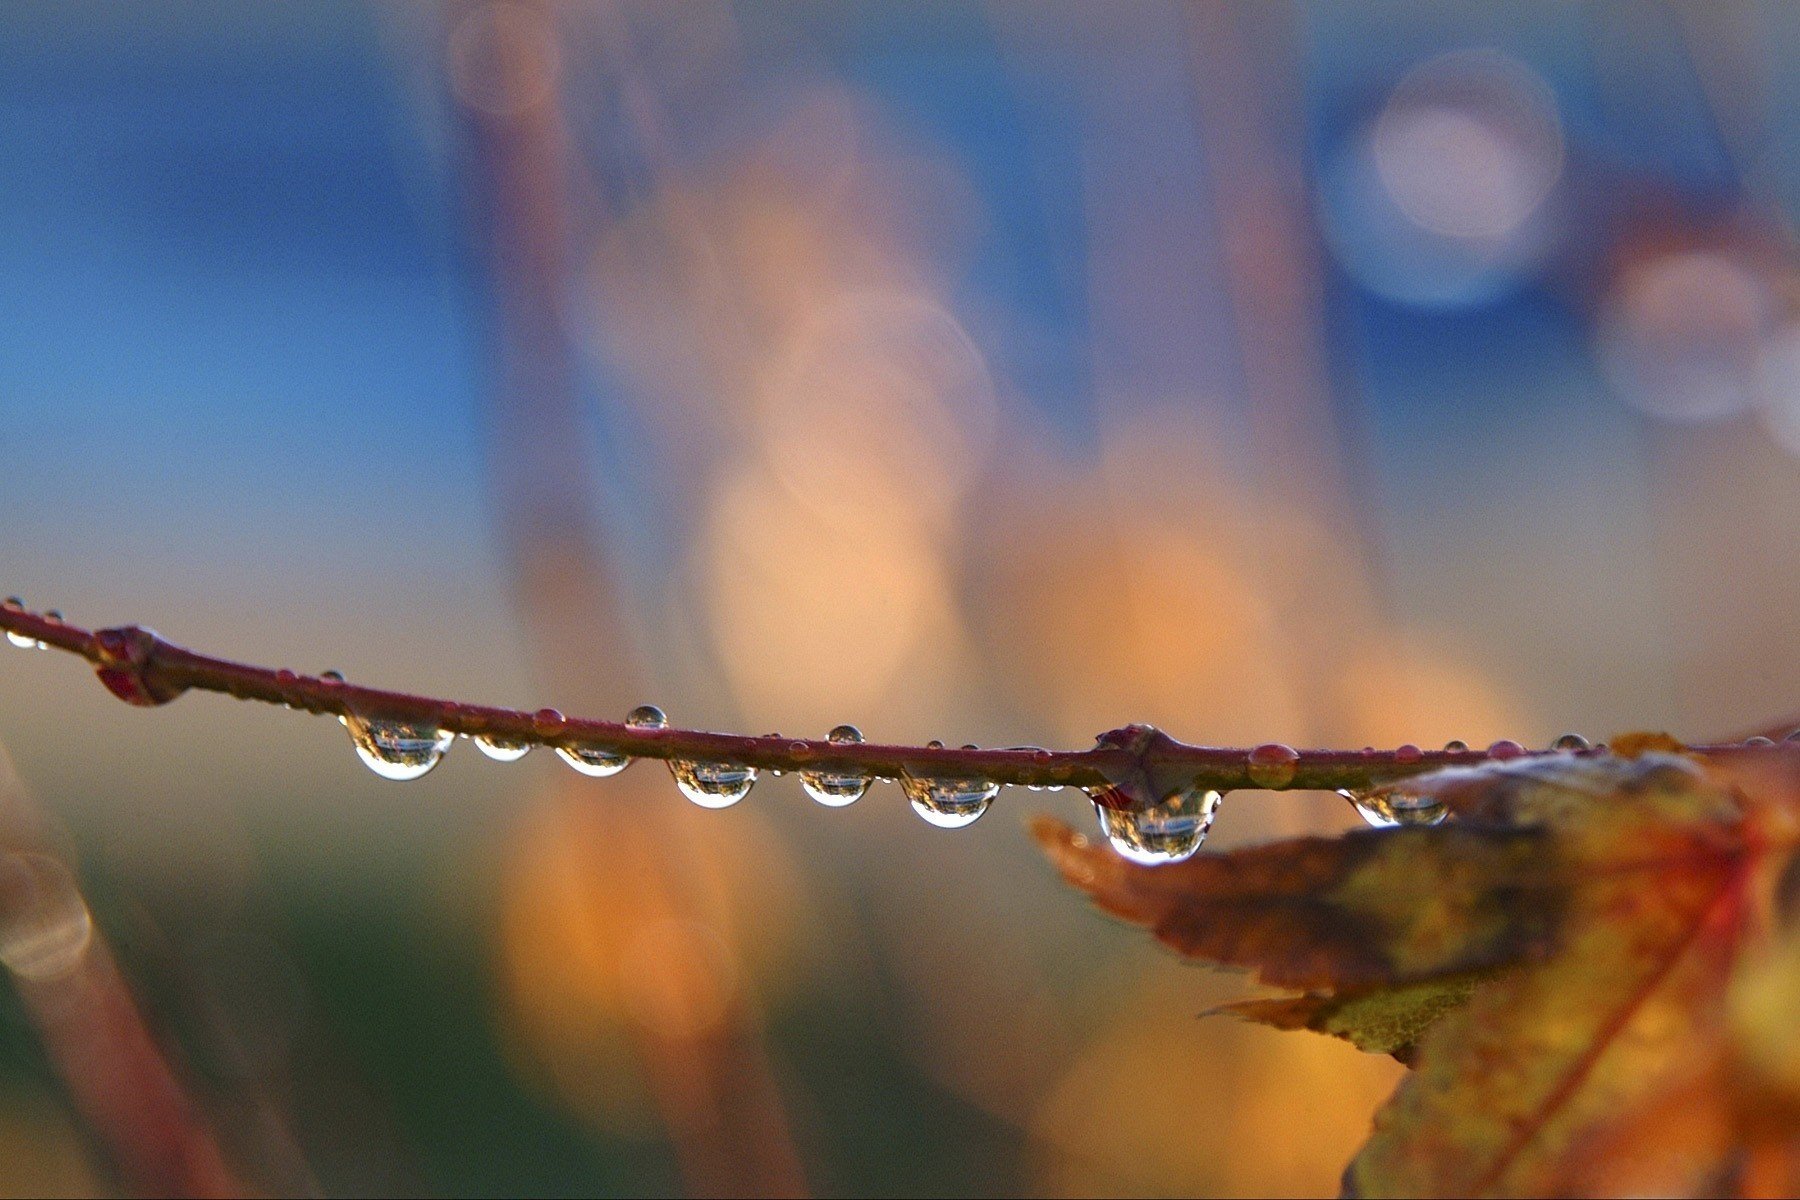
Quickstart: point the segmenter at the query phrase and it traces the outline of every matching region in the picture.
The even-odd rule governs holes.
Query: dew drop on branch
[[[532,749],[532,742],[492,735],[476,735],[471,739],[479,751],[489,758],[499,762],[513,762],[525,756]]]
[[[1287,787],[1295,777],[1299,755],[1292,747],[1278,743],[1265,743],[1254,748],[1247,756],[1247,771],[1252,782],[1257,788],[1280,789]]]
[[[630,728],[644,730],[658,730],[668,727],[668,719],[664,711],[654,705],[641,705],[631,710],[627,715],[624,723]]]
[[[738,764],[671,760],[668,764],[680,790],[693,803],[709,809],[724,809],[741,801],[752,789],[758,773],[756,768]]]
[[[7,630],[5,634],[7,640],[14,646],[19,648],[30,649],[38,646],[35,638],[11,630]],[[23,599],[17,596],[10,596],[0,606],[8,611],[22,612],[26,609]]]
[[[343,719],[359,757],[375,774],[390,780],[405,781],[419,778],[431,770],[443,757],[454,738],[454,734],[429,725],[388,718],[365,718],[351,714]]]
[[[1459,739],[1453,739],[1445,743],[1444,750],[1447,752],[1460,753],[1469,751],[1470,747],[1466,741]]]
[[[916,813],[927,822],[939,828],[954,829],[968,826],[983,815],[999,792],[1000,785],[989,780],[918,778],[904,774],[900,779],[901,786]],[[929,749],[943,749],[943,742],[935,740],[927,744]]]
[[[1131,810],[1112,807],[1095,798],[1094,806],[1101,830],[1117,853],[1131,862],[1152,866],[1168,864],[1187,859],[1200,849],[1215,818],[1222,796],[1219,791],[1190,785],[1146,810]]]
[[[594,745],[577,744],[568,746],[556,746],[555,753],[565,762],[581,774],[597,778],[604,778],[617,774],[630,764],[631,759],[625,754]]]
[[[1448,815],[1448,810],[1441,800],[1421,793],[1403,783],[1392,783],[1357,791],[1340,789],[1338,793],[1352,804],[1368,826],[1381,829],[1405,826],[1431,826],[1442,822]]]
[[[829,807],[843,807],[861,798],[870,787],[870,778],[860,773],[843,773],[824,771],[801,771],[800,778],[803,789],[814,801]],[[842,745],[863,743],[864,737],[855,726],[846,724],[833,728],[827,735],[827,742]]]
[[[1561,752],[1578,752],[1590,749],[1590,744],[1587,738],[1578,733],[1569,732],[1559,736],[1551,745],[1550,749]]]

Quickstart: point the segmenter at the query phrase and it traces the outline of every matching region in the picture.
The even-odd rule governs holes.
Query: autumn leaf
[[[1145,926],[1186,956],[1249,970],[1257,980],[1301,994],[1241,1001],[1224,1010],[1284,1029],[1314,1029],[1399,1058],[1415,1069],[1376,1117],[1373,1135],[1345,1173],[1346,1191],[1361,1195],[1715,1194],[1792,1194],[1800,1180],[1791,1149],[1800,1134],[1800,1041],[1788,1033],[1800,1008],[1800,942],[1784,943],[1779,932],[1783,880],[1800,820],[1800,750],[1787,746],[1687,756],[1666,739],[1639,739],[1634,754],[1537,757],[1424,776],[1414,784],[1456,814],[1448,824],[1293,840],[1156,867],[1136,867],[1054,822],[1040,821],[1035,832],[1064,876],[1109,912]]]

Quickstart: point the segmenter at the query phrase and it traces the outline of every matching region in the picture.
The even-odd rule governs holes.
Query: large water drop
[[[1150,808],[1136,811],[1112,807],[1095,798],[1094,807],[1101,829],[1117,853],[1130,861],[1149,866],[1165,865],[1187,859],[1200,849],[1212,824],[1222,799],[1220,792],[1191,785]]]
[[[572,746],[556,746],[555,753],[578,772],[591,777],[602,778],[617,774],[630,764],[631,760],[628,755],[597,746],[577,744]]]
[[[669,767],[682,793],[693,803],[709,809],[723,809],[738,803],[750,792],[758,774],[756,768],[738,764],[671,760]]]
[[[532,748],[532,742],[493,735],[476,735],[471,739],[479,750],[488,757],[498,762],[513,762],[525,756]]]
[[[1438,824],[1448,817],[1448,809],[1440,799],[1421,793],[1402,781],[1358,791],[1340,789],[1338,794],[1349,800],[1366,823],[1373,828],[1391,828],[1403,826],[1429,826]]]
[[[400,781],[416,779],[430,771],[443,757],[454,738],[454,734],[429,725],[384,718],[368,719],[352,715],[344,720],[359,756],[370,769],[383,778]]]
[[[813,800],[829,807],[843,807],[861,798],[871,785],[869,777],[859,773],[848,773],[801,771],[800,778],[803,789]],[[827,734],[827,742],[834,744],[861,744],[865,738],[855,726],[846,724],[835,727]]]
[[[901,776],[900,783],[914,810],[922,819],[939,828],[954,829],[968,826],[983,815],[1000,791],[1000,784],[980,779],[920,778]],[[944,743],[935,740],[927,744],[929,749],[941,749]]]

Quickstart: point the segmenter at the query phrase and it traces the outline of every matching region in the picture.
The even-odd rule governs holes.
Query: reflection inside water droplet
[[[1136,811],[1110,807],[1095,798],[1094,807],[1101,829],[1117,853],[1132,862],[1153,866],[1186,860],[1201,848],[1223,798],[1219,791],[1190,786],[1171,795],[1152,808]]]
[[[375,774],[390,780],[405,781],[419,778],[436,766],[454,739],[454,734],[431,726],[384,718],[367,719],[352,715],[341,718],[350,734],[359,757]]]
[[[1448,809],[1441,801],[1409,787],[1402,781],[1360,791],[1341,789],[1337,793],[1352,803],[1358,813],[1369,826],[1376,828],[1392,828],[1402,826],[1431,826],[1442,822],[1448,815]]]
[[[669,767],[682,793],[693,803],[709,809],[723,809],[738,803],[751,791],[758,774],[756,768],[731,763],[706,763],[671,760]]]
[[[829,807],[841,807],[853,803],[864,795],[870,785],[870,779],[865,775],[853,772],[848,773],[801,771],[800,778],[804,790],[814,801]],[[860,744],[865,740],[856,726],[845,724],[834,728],[827,734],[827,742],[834,744]]]
[[[668,719],[664,711],[654,705],[641,705],[630,711],[625,718],[625,725],[635,729],[662,729],[668,727]]]
[[[628,755],[593,745],[556,746],[555,752],[561,759],[577,771],[591,777],[602,778],[612,776],[625,769],[632,762]]]
[[[904,775],[900,779],[901,786],[915,812],[928,823],[940,828],[955,829],[968,826],[983,815],[1000,791],[1000,784],[980,779],[948,779],[920,778]],[[943,749],[942,741],[934,740],[927,744],[929,749]]]
[[[532,749],[532,743],[523,740],[506,738],[494,735],[476,735],[471,740],[482,753],[493,760],[501,762],[513,762],[525,756]]]

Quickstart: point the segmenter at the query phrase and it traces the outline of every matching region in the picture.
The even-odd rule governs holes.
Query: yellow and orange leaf
[[[1554,756],[1442,772],[1416,782],[1457,814],[1447,825],[1288,841],[1152,869],[1128,864],[1055,823],[1040,823],[1036,833],[1063,875],[1108,911],[1146,926],[1187,956],[1251,970],[1261,982],[1305,990],[1297,996],[1245,1000],[1223,1010],[1282,1028],[1320,1030],[1415,1068],[1376,1118],[1373,1135],[1346,1171],[1345,1190],[1356,1195],[1466,1195],[1791,1193],[1800,1176],[1800,1041],[1787,1033],[1800,1011],[1800,949],[1775,953],[1782,880],[1800,822],[1800,748],[1766,748],[1698,758],[1656,738],[1628,747],[1635,756]]]

